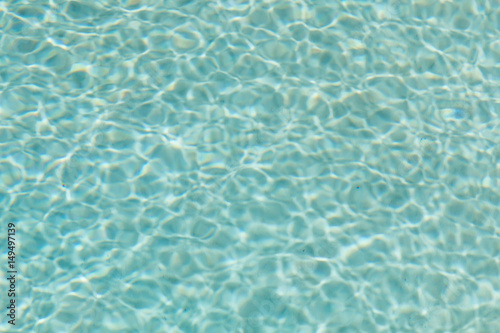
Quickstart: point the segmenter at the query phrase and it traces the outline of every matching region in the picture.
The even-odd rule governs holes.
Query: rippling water
[[[496,1],[241,1],[138,0],[80,1],[11,1],[0,1],[1,56],[0,69],[0,195],[3,236],[8,222],[17,223],[18,254],[17,325],[13,328],[3,318],[0,330],[16,332],[456,332],[500,332],[499,273],[500,234],[499,147],[500,14]]]

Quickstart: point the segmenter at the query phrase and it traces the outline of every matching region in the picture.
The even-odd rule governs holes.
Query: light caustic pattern
[[[22,244],[20,258],[19,332],[439,332],[499,332],[499,156],[499,12],[492,1],[257,1],[152,0],[56,1],[4,1],[0,3],[1,50],[0,73],[0,192],[1,226],[15,220]]]

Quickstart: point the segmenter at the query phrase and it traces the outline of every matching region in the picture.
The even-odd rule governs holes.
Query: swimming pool
[[[13,327],[4,314],[1,331],[30,332],[499,332],[499,168],[499,12],[492,1],[243,1],[135,0],[77,1],[1,1],[0,193],[3,245],[7,243],[8,223],[16,225],[16,323]],[[2,291],[6,296],[10,281],[2,278]],[[6,244],[2,264],[7,269],[8,251]]]

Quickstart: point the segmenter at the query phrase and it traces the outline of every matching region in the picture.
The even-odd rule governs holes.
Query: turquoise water
[[[164,1],[152,0],[80,1],[0,1],[0,205],[2,244],[6,244],[7,224],[14,221],[17,231],[17,326],[9,325],[3,310],[1,332],[329,332],[500,332],[500,190],[498,184],[500,144],[500,13],[497,1]],[[9,281],[2,277],[0,285],[4,304]],[[7,245],[3,245],[2,270],[7,266]]]

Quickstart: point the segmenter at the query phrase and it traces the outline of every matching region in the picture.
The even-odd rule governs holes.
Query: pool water
[[[16,223],[17,307],[15,327],[3,316],[1,332],[246,332],[475,332],[500,332],[500,186],[500,94],[500,12],[494,1],[306,1],[181,0],[21,1],[0,1],[0,208],[3,243],[7,244],[7,223]],[[2,295],[7,296],[8,279],[1,279]],[[1,265],[8,266],[6,244]]]

